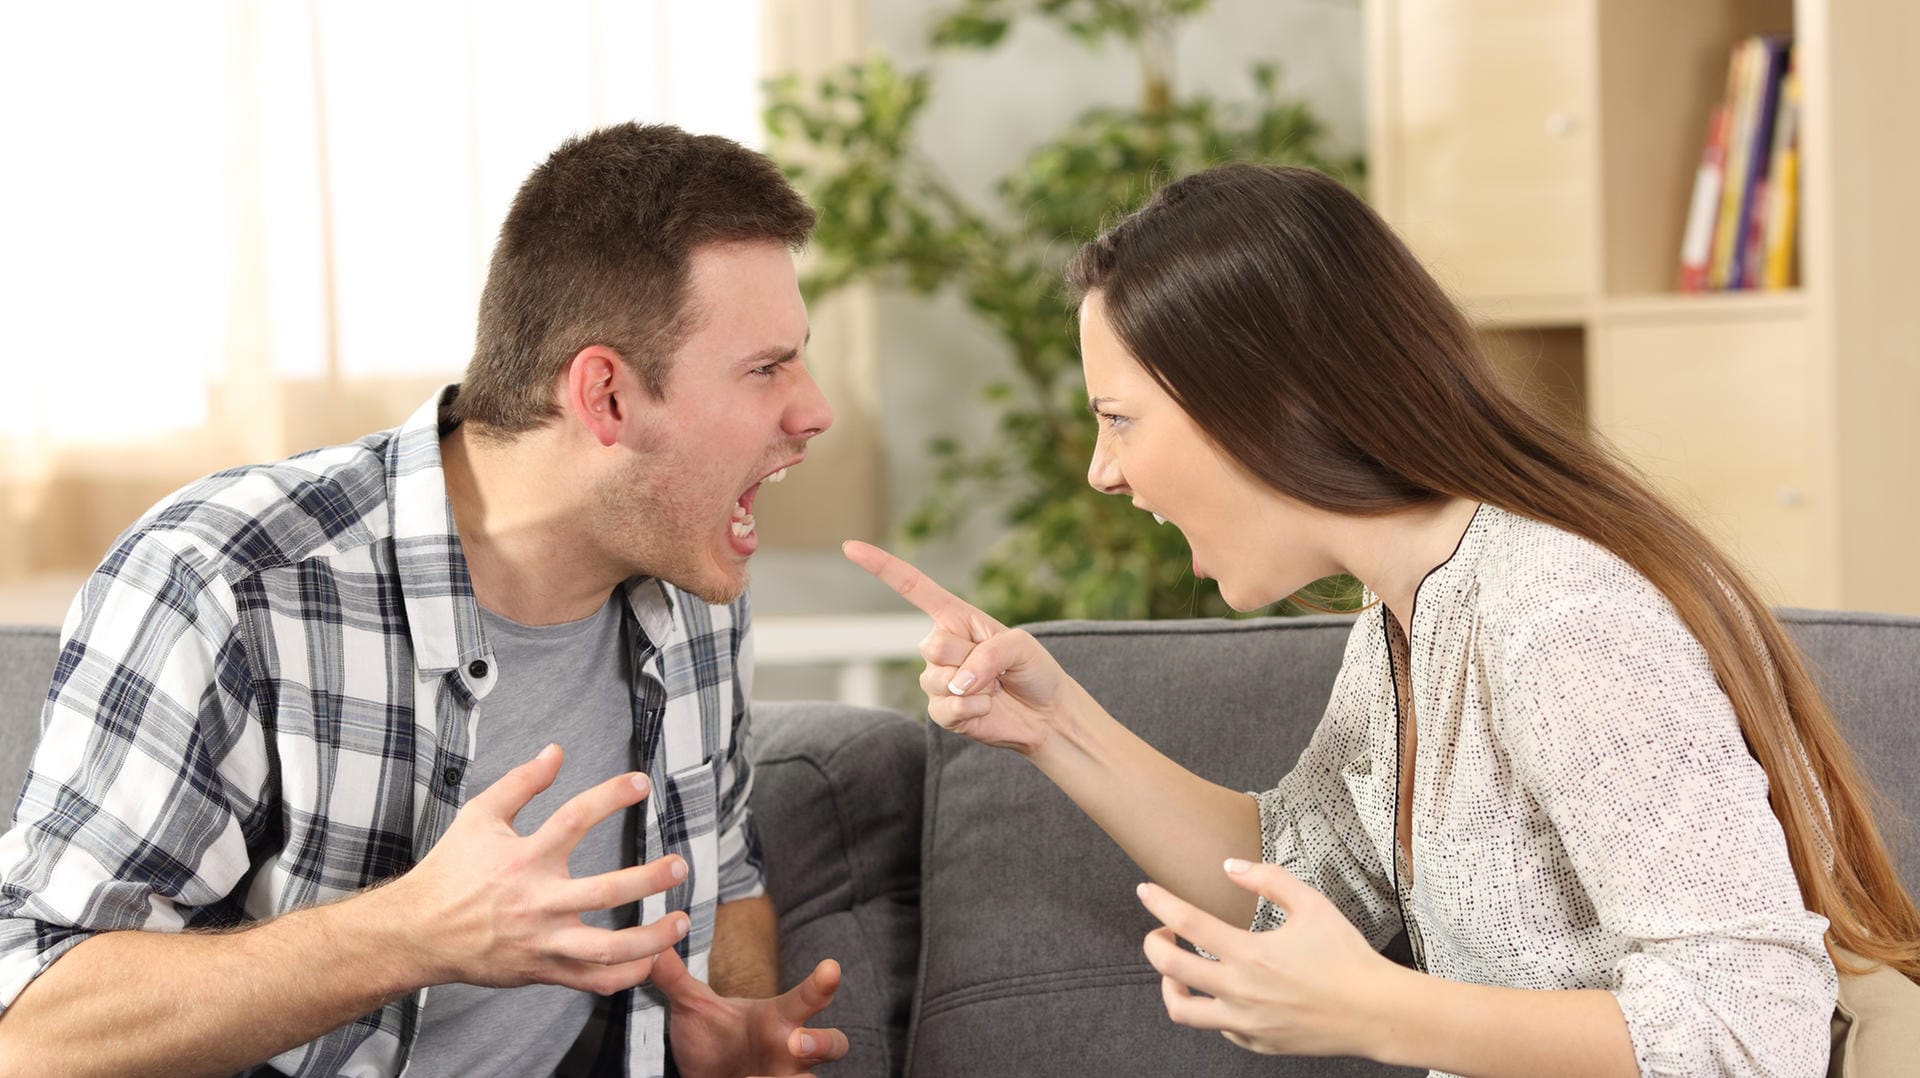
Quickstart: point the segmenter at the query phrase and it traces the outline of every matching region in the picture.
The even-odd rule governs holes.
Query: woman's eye
[[[1100,413],[1099,420],[1110,429],[1118,429],[1129,421],[1126,417],[1110,413]]]

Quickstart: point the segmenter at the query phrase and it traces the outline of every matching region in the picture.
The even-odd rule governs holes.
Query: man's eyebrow
[[[1088,404],[1089,411],[1096,415],[1100,414],[1101,406],[1113,402],[1115,398],[1103,396],[1089,399]]]
[[[741,362],[743,366],[761,366],[788,362],[796,358],[811,340],[811,328],[809,327],[800,349],[776,345],[763,349],[744,358]]]

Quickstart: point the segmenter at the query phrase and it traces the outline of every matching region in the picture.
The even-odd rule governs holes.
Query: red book
[[[1728,133],[1732,109],[1723,103],[1714,109],[1709,120],[1707,137],[1693,191],[1682,243],[1678,287],[1683,292],[1707,291],[1710,286],[1709,274],[1715,230],[1725,179]]]

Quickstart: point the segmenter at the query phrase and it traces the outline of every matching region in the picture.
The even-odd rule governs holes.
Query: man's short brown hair
[[[459,416],[498,434],[512,435],[539,427],[558,414],[552,399],[554,381],[580,349],[599,344],[620,354],[656,398],[664,396],[670,372],[668,359],[684,338],[691,318],[685,309],[691,252],[709,243],[763,240],[800,248],[812,232],[814,213],[769,159],[726,138],[688,133],[674,126],[624,123],[568,140],[531,174],[520,189],[501,228],[482,297],[474,353],[454,408]]]

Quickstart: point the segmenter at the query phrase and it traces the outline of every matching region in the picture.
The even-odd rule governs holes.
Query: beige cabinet
[[[1395,4],[1384,28],[1395,63],[1375,70],[1392,76],[1375,84],[1391,145],[1374,149],[1394,160],[1393,185],[1375,190],[1404,235],[1445,283],[1482,314],[1507,317],[1575,307],[1591,292],[1592,118],[1590,52],[1579,6],[1515,0],[1418,0]]]
[[[1920,96],[1920,5],[1904,0],[1368,0],[1371,177],[1375,204],[1478,322],[1491,357],[1528,394],[1575,412],[1739,556],[1774,602],[1920,613],[1920,382],[1920,213],[1909,193],[1920,174],[1920,131],[1909,104]],[[1793,34],[1803,91],[1801,287],[1788,293],[1673,294],[1678,245],[1709,112],[1724,91],[1728,52],[1738,38],[1757,33]]]
[[[1761,309],[1746,317],[1694,317],[1690,310],[1605,316],[1595,328],[1596,352],[1608,358],[1594,366],[1587,398],[1592,425],[1649,474],[1650,478],[1758,575],[1761,588],[1780,596],[1816,596],[1833,591],[1834,553],[1823,522],[1833,497],[1820,448],[1827,436],[1809,402],[1820,393],[1805,318],[1793,310]]]

